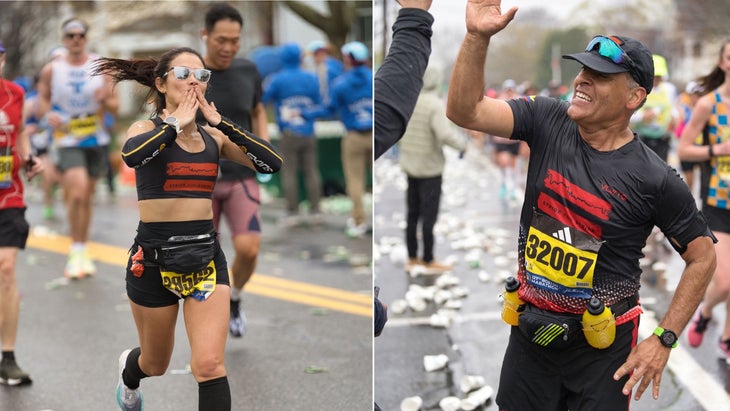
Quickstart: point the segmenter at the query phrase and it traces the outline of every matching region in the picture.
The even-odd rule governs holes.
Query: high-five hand
[[[501,0],[469,0],[466,9],[466,27],[468,33],[485,37],[490,37],[505,28],[508,23],[513,19],[518,9],[517,7],[512,7],[503,15],[501,11]]]

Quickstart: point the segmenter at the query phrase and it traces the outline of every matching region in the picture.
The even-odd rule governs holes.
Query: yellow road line
[[[373,312],[372,303],[372,297],[357,293],[340,289],[284,279],[256,273],[246,286],[246,291],[255,294],[316,307],[321,307],[355,315],[371,317]],[[87,245],[92,258],[96,261],[122,267],[126,266],[128,255],[128,249],[100,243],[90,242]],[[27,243],[27,247],[62,254],[67,254],[71,244],[69,237],[56,235],[40,236],[30,234]]]

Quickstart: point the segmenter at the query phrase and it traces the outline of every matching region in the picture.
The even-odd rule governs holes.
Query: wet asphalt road
[[[406,273],[403,267],[407,255],[403,239],[405,224],[405,179],[394,160],[383,156],[375,165],[374,174],[376,179],[374,225],[375,284],[381,286],[380,297],[389,307],[389,320],[381,336],[375,339],[375,400],[385,411],[398,411],[404,397],[419,396],[423,401],[422,410],[440,410],[439,403],[444,397],[452,396],[462,399],[467,396],[458,387],[463,375],[479,375],[497,392],[502,358],[507,344],[509,327],[501,321],[498,297],[505,277],[512,274],[516,265],[516,237],[521,199],[506,201],[498,199],[499,172],[486,155],[471,149],[464,159],[456,159],[456,153],[450,151],[444,179],[440,216],[436,229],[436,259],[455,264],[450,281],[421,275],[414,277]],[[632,401],[631,410],[713,411],[730,410],[730,367],[717,356],[716,345],[724,315],[724,308],[718,305],[703,344],[699,349],[688,348],[682,336],[679,347],[673,352],[665,373],[659,399],[654,401],[646,392],[640,401]],[[665,311],[683,266],[681,257],[660,251],[661,260],[666,266],[665,274],[654,278],[652,267],[662,271],[661,265],[647,265],[641,295],[645,312],[642,316],[640,339],[646,338]],[[436,285],[437,290],[457,290],[459,309],[443,311],[452,315],[448,327],[431,325],[431,316],[444,306],[430,301],[422,312],[409,308],[401,314],[396,313],[406,294],[415,285]],[[448,365],[441,370],[429,372],[424,371],[424,355],[448,355]],[[497,410],[493,394],[481,409]]]
[[[276,201],[264,206],[264,232],[258,269],[244,293],[244,305],[248,320],[248,333],[241,339],[228,339],[226,361],[234,410],[268,411],[273,410],[372,410],[372,283],[370,266],[371,236],[353,240],[344,235],[345,214],[335,210],[325,215],[325,225],[314,230],[305,226],[287,229],[279,227],[275,221],[283,212]],[[42,219],[37,190],[30,189],[27,217],[36,233],[18,259],[18,280],[22,295],[20,323],[16,354],[19,364],[30,373],[34,381],[32,385],[20,387],[0,386],[0,411],[99,411],[116,410],[117,358],[122,350],[136,345],[136,332],[124,290],[125,253],[134,235],[138,219],[134,190],[122,186],[115,202],[110,200],[100,185],[91,234],[99,272],[95,277],[64,283],[62,276],[68,246],[64,221],[47,222]],[[178,318],[175,350],[168,371],[164,376],[145,379],[142,383],[146,410],[197,410],[197,385],[187,369],[190,354],[181,314]],[[225,227],[222,231],[222,243],[227,256],[232,257],[228,231]],[[62,237],[50,236],[53,231]]]

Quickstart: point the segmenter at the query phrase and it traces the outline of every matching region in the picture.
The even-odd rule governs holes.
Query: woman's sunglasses
[[[165,77],[171,72],[172,72],[175,78],[179,80],[187,80],[192,73],[197,80],[202,83],[206,83],[210,80],[211,76],[211,71],[206,69],[191,69],[187,67],[179,66],[172,66],[169,71],[162,76]]]

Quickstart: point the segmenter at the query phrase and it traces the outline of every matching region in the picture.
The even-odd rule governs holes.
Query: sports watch
[[[653,334],[657,336],[663,346],[670,348],[676,348],[678,345],[678,339],[677,335],[673,331],[665,329],[661,327],[657,326],[654,331]]]
[[[176,118],[172,116],[168,116],[162,121],[172,126],[173,126],[178,134],[182,131],[180,127],[179,122]]]

